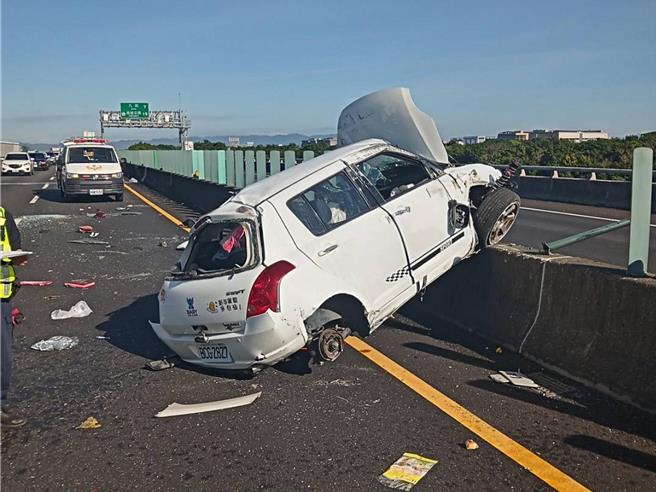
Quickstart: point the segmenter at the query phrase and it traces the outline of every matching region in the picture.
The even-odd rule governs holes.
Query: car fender
[[[492,185],[495,181],[501,177],[501,172],[491,166],[485,164],[475,163],[445,169],[445,173],[446,173],[456,178],[468,188],[468,189],[474,186],[487,186]]]

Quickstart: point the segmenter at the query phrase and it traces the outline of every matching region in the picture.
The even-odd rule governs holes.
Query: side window
[[[343,172],[323,181],[290,200],[287,205],[290,209],[313,234],[319,235],[367,212],[369,208],[364,199]]]
[[[430,175],[422,163],[400,156],[389,154],[380,154],[357,165],[358,168],[376,188],[385,201],[393,198],[418,185],[431,179]]]

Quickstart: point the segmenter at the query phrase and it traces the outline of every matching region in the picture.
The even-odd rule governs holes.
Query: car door
[[[414,290],[412,280],[408,274],[406,253],[399,231],[388,213],[378,206],[373,198],[364,194],[350,177],[342,162],[340,166],[341,171],[326,177],[312,186],[297,189],[280,212],[297,246],[320,268],[337,280],[338,289],[357,296],[376,319],[386,317],[398,296],[406,296],[405,292]]]
[[[393,218],[400,229],[408,255],[410,272],[419,288],[424,287],[436,277],[442,259],[440,255],[444,250],[444,246],[450,239],[450,232],[448,222],[448,211],[450,198],[435,171],[426,167],[422,162],[405,155],[386,152],[357,163],[356,168],[362,173],[378,192],[381,205]]]

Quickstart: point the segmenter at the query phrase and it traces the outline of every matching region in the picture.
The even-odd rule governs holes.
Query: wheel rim
[[[492,245],[496,244],[502,240],[508,232],[516,220],[519,208],[519,203],[513,202],[505,208],[498,218],[488,236],[488,244]]]

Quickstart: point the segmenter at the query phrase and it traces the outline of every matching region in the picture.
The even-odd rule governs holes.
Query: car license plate
[[[89,191],[89,195],[103,195],[103,190],[101,189],[90,189]]]
[[[197,345],[199,355],[202,360],[207,360],[217,362],[231,362],[232,359],[226,346],[222,344],[207,345],[201,344]]]

